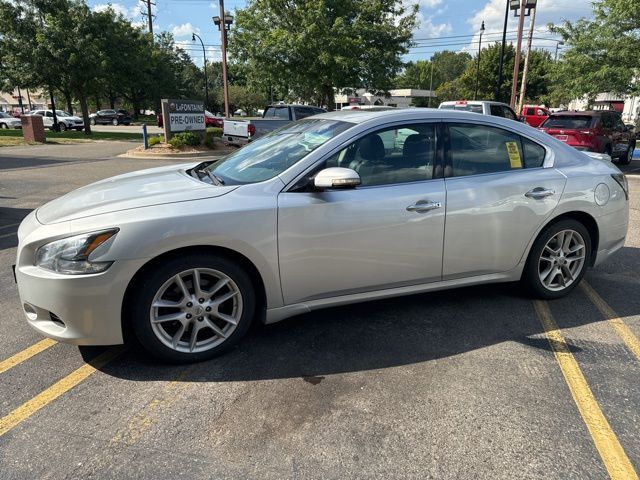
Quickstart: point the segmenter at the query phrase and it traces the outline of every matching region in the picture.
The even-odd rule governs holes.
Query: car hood
[[[80,188],[50,202],[39,208],[36,213],[37,220],[44,224],[57,223],[97,215],[131,209],[221,196],[234,190],[238,186],[216,186],[202,182],[188,175],[184,170],[194,167],[194,163],[175,165],[134,172],[106,179]]]

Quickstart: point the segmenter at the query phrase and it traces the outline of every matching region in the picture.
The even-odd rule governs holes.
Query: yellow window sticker
[[[522,168],[522,163],[519,150],[516,142],[505,142],[506,147],[508,152],[511,168]]]

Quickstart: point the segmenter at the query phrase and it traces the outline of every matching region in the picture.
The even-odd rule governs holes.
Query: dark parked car
[[[622,122],[621,115],[614,111],[588,111],[574,112],[566,111],[553,114],[539,127],[543,131],[579,150],[590,151],[607,154],[613,158],[617,159],[620,164],[626,165],[631,162],[636,143],[635,134]]]
[[[111,124],[115,126],[120,124],[129,125],[131,121],[131,118],[128,113],[124,110],[118,110],[109,109],[105,110],[101,110],[94,114],[90,115],[90,125],[103,124]]]

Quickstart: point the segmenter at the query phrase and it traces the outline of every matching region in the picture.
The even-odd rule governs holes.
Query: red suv
[[[612,158],[616,158],[621,165],[628,165],[632,160],[635,147],[635,134],[622,122],[620,113],[612,111],[594,111],[572,112],[566,111],[553,114],[538,128],[577,149],[609,154]]]

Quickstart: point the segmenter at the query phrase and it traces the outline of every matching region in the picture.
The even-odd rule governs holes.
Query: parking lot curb
[[[186,158],[188,159],[193,158],[213,158],[222,156],[231,152],[227,150],[221,150],[223,151],[205,152],[194,152],[159,153],[153,152],[129,151],[119,155],[117,157],[128,158],[146,158],[144,159],[159,158],[168,159],[173,158],[177,159]]]

